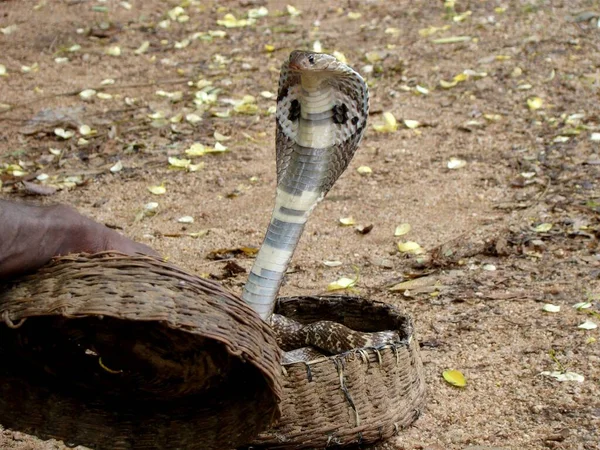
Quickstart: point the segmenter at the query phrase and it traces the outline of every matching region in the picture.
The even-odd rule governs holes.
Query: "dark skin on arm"
[[[82,252],[91,253],[108,250],[113,250],[132,255],[137,253],[158,256],[156,252],[146,245],[137,243],[102,225],[80,214],[72,208],[63,205],[39,206],[0,200],[0,280],[35,270],[49,262],[52,257]]]

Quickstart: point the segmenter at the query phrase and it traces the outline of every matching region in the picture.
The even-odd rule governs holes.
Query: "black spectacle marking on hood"
[[[296,99],[294,99],[291,103],[288,116],[288,120],[292,121],[292,122],[297,120],[300,118],[301,114],[301,107],[300,102]]]
[[[281,101],[283,98],[287,97],[288,93],[288,87],[283,87],[280,91],[277,98],[277,102]]]
[[[345,124],[348,120],[349,119],[348,114],[348,110],[347,106],[343,103],[339,105],[335,105],[333,108],[333,119],[334,123],[339,124]]]

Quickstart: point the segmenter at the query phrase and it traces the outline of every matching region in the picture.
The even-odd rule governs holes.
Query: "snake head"
[[[334,71],[338,70],[341,64],[335,57],[327,54],[314,52],[295,50],[290,54],[289,61],[289,69],[293,71],[314,71],[321,72]]]

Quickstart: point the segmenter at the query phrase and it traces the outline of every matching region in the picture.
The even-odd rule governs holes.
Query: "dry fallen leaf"
[[[579,325],[578,324],[578,328],[586,330],[590,330],[595,329],[599,326],[596,323],[590,320],[586,320],[586,321]]]
[[[421,124],[419,121],[406,119],[404,122],[405,126],[410,129],[414,129],[418,128]]]
[[[168,157],[168,162],[171,167],[176,168],[188,168],[191,163],[191,159],[182,159],[174,157]]]
[[[445,370],[442,375],[445,380],[450,384],[457,387],[466,387],[466,380],[464,376],[460,371],[456,370]]]
[[[370,175],[372,174],[372,170],[370,167],[366,166],[361,166],[357,168],[357,172],[361,175]]]
[[[325,266],[330,267],[337,267],[342,265],[343,263],[340,261],[334,260],[336,261],[327,260],[325,260],[322,262]]]
[[[434,39],[431,42],[435,44],[449,44],[467,42],[472,40],[472,36],[450,36],[450,37]]]
[[[552,223],[541,223],[534,228],[535,231],[541,233],[550,231],[552,229],[553,225]]]
[[[555,313],[560,312],[560,306],[558,305],[548,304],[544,304],[542,308],[542,310],[546,312]]]
[[[385,133],[389,132],[393,132],[397,130],[398,126],[396,119],[391,112],[384,112],[383,115],[384,125],[374,124],[373,127],[375,131]]]
[[[350,217],[345,217],[347,218],[340,218],[339,221],[341,225],[346,226],[351,226],[355,224],[356,223],[354,218]]]
[[[527,99],[527,104],[529,109],[531,110],[535,110],[540,109],[543,105],[543,100],[539,97],[531,97]]]
[[[464,167],[468,164],[467,163],[466,161],[461,159],[452,157],[447,163],[447,168],[453,170],[459,169]]]
[[[66,130],[62,128],[56,128],[54,131],[55,135],[62,138],[63,139],[68,139],[74,136],[74,131],[68,130]]]
[[[118,160],[109,170],[113,173],[117,173],[123,169],[123,165],[121,161],[122,160]]]
[[[574,372],[549,371],[545,371],[540,373],[541,375],[548,376],[554,378],[559,381],[563,382],[564,381],[572,381],[583,382],[585,379],[583,375],[578,374]]]
[[[408,253],[417,255],[419,254],[423,254],[424,252],[423,248],[416,242],[412,241],[407,241],[405,242],[399,242],[397,245],[399,251],[403,253]]]
[[[410,232],[412,226],[408,223],[402,223],[395,228],[394,235],[396,237],[404,235]]]
[[[348,289],[356,285],[358,278],[359,277],[353,278],[342,277],[336,281],[331,283],[327,286],[327,291],[332,291]]]
[[[166,189],[164,185],[161,184],[161,185],[156,186],[152,186],[148,187],[148,189],[152,194],[157,195],[163,195],[166,193]]]

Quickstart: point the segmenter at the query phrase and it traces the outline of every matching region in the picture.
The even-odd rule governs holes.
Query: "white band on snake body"
[[[294,51],[282,66],[278,93],[276,118],[277,192],[274,210],[265,238],[248,278],[242,297],[265,321],[270,319],[282,280],[310,213],[323,198],[350,162],[365,130],[368,113],[368,89],[362,77],[352,69],[332,56],[313,52]]]

